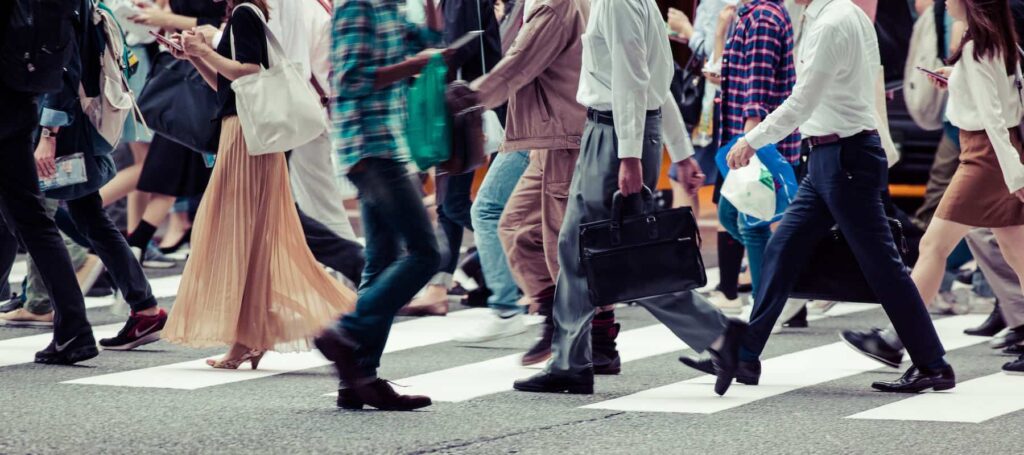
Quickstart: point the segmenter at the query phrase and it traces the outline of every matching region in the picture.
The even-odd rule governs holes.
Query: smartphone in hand
[[[154,31],[149,31],[150,35],[154,36],[158,42],[162,44],[179,52],[184,52],[184,49],[180,42],[170,39],[161,34]]]
[[[920,67],[916,67],[916,69],[923,72],[930,77],[941,82],[948,84],[948,78],[936,72]]]

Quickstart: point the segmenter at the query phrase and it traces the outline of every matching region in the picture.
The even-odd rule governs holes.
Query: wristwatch
[[[41,138],[55,138],[56,134],[51,128],[47,127],[42,127],[41,130]]]

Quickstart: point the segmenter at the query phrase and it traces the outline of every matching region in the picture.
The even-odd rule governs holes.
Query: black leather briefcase
[[[879,303],[878,299],[866,280],[854,255],[844,237],[837,227],[833,227],[828,235],[817,245],[789,297],[796,298],[844,302]],[[906,263],[910,252],[907,240],[904,234],[902,225],[897,219],[888,219],[895,242],[901,258]]]
[[[581,225],[579,235],[581,265],[586,275],[591,302],[595,307],[633,301],[655,296],[692,290],[704,286],[707,281],[705,270],[700,251],[700,234],[693,212],[688,208],[655,211],[651,190],[645,188],[641,198],[643,207],[637,215],[623,216],[625,198],[617,191],[613,197],[611,219]]]

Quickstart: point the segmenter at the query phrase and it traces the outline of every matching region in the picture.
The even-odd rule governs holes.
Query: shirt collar
[[[817,18],[825,7],[836,0],[813,0],[809,6],[805,9],[804,14],[811,18]]]

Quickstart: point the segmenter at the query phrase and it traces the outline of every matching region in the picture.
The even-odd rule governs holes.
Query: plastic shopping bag
[[[445,98],[447,67],[441,54],[437,54],[432,57],[423,71],[413,82],[408,90],[407,101],[408,107],[406,129],[406,134],[411,160],[422,170],[426,170],[448,160],[451,152],[451,122]]]
[[[739,212],[760,219],[771,219],[775,214],[776,197],[774,181],[769,170],[761,162],[755,155],[751,160],[749,165],[739,169],[733,170],[727,175],[721,190],[721,195],[734,205]]]
[[[770,176],[773,185],[774,199],[774,213],[766,217],[754,215],[743,211],[731,198],[726,197],[741,212],[740,219],[747,227],[756,227],[768,225],[781,219],[785,211],[796,196],[799,186],[793,166],[784,159],[773,144],[757,150],[756,157],[758,164],[757,178],[763,177],[762,171],[766,169]],[[735,138],[731,142],[720,148],[716,156],[716,162],[727,183],[730,175],[742,170],[731,171],[728,167],[726,159],[728,152],[739,138]],[[751,164],[744,168],[751,172],[755,166]],[[762,208],[761,215],[765,215],[769,212]]]
[[[493,110],[488,110],[483,113],[483,125],[485,137],[484,151],[488,154],[498,152],[505,139],[505,132],[497,115]]]

